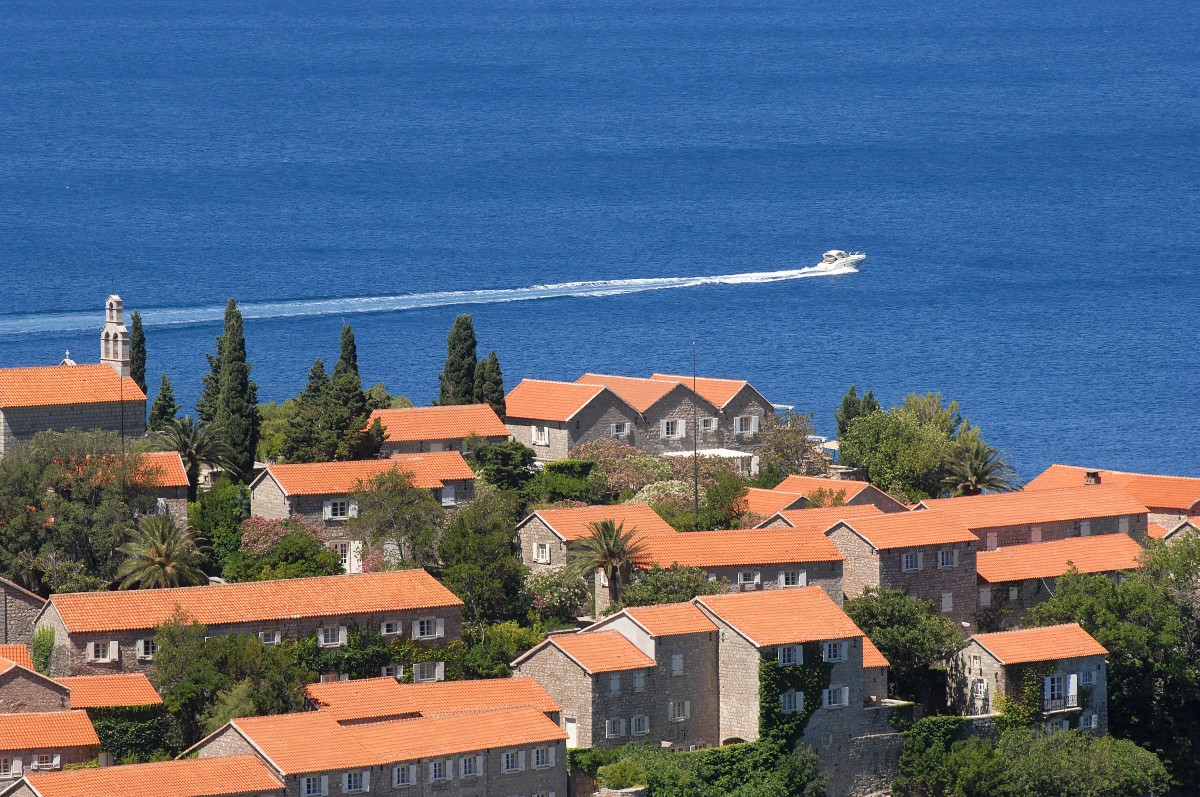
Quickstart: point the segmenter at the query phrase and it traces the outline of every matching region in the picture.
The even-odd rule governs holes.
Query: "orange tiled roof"
[[[13,643],[11,644],[0,644],[0,659],[4,659],[30,670],[34,669],[31,657],[30,648],[26,645]]]
[[[1097,485],[1066,488],[1011,492],[922,501],[919,507],[955,514],[968,528],[975,529],[1103,517],[1146,514],[1147,508],[1116,486]]]
[[[640,413],[644,413],[668,394],[678,387],[677,383],[644,378],[587,373],[576,380],[577,384],[605,386]]]
[[[137,455],[140,472],[152,476],[154,485],[160,487],[176,487],[187,488],[190,484],[183,461],[179,453],[175,451],[162,451],[160,452],[145,452]]]
[[[489,404],[475,404],[375,410],[370,415],[368,426],[378,417],[385,430],[387,442],[399,442],[463,439],[473,435],[484,437],[508,437],[509,431]]]
[[[553,531],[567,542],[590,536],[592,532],[591,524],[607,520],[611,520],[618,524],[623,523],[626,531],[636,529],[643,535],[672,534],[678,533],[648,505],[636,503],[625,504],[537,510],[530,517],[538,517]]]
[[[978,541],[978,537],[954,514],[938,510],[934,511],[887,513],[878,516],[854,518],[842,521],[878,550],[885,550]]]
[[[655,564],[665,567],[675,563],[682,566],[703,568],[808,562],[842,561],[843,557],[833,543],[822,532],[804,531],[784,528],[722,531],[701,531],[684,533],[652,535],[643,540],[641,553],[637,558],[637,565],[645,569]]]
[[[391,470],[411,474],[413,487],[428,489],[439,489],[448,481],[472,480],[476,477],[459,452],[454,451],[396,455],[388,459],[270,465],[266,472],[274,478],[286,495],[344,495],[355,491],[360,483],[365,483]]]
[[[1125,534],[1106,534],[1084,537],[1076,537],[1053,541],[1009,546],[990,551],[982,551],[977,554],[977,571],[980,578],[990,583],[995,583],[1057,577],[1066,573],[1072,563],[1080,573],[1098,573],[1131,570],[1138,568],[1138,558],[1144,549],[1135,541]]]
[[[840,520],[885,515],[884,511],[872,504],[865,504],[853,506],[825,507],[807,509],[783,510],[768,518],[762,525],[772,522],[778,518],[784,520],[792,527],[799,530],[824,531]]]
[[[369,767],[382,763],[378,754],[364,746],[330,715],[317,711],[267,716],[238,718],[229,723],[255,746],[269,762],[285,775]]]
[[[256,755],[237,756],[187,759],[120,766],[49,772],[27,772],[26,779],[41,797],[79,797],[84,794],[100,797],[218,797],[222,795],[283,795],[283,785]]]
[[[1172,522],[1169,527],[1154,523],[1149,523],[1148,526],[1147,536],[1153,539],[1164,539],[1189,528],[1194,529],[1200,529],[1200,517],[1190,517],[1185,519]]]
[[[865,481],[834,479],[810,476],[790,475],[774,488],[776,491],[783,492],[798,493],[807,496],[820,489],[836,494],[845,491],[844,500],[848,502],[865,489],[872,485]]]
[[[687,602],[628,608],[623,611],[655,637],[660,637],[717,631],[715,624],[693,603]]]
[[[146,401],[146,395],[131,377],[121,379],[113,368],[106,364],[87,364],[83,365],[8,368],[0,369],[0,409],[102,403],[124,401]]]
[[[972,638],[1006,665],[1057,660],[1108,654],[1107,650],[1089,634],[1076,623],[983,634],[977,634]]]
[[[56,678],[57,682],[71,689],[70,704],[72,709],[149,706],[162,704],[162,700],[144,673],[69,677]]]
[[[1157,523],[1148,523],[1147,530],[1147,536],[1152,539],[1163,539],[1167,537],[1170,532],[1167,528]]]
[[[542,380],[523,379],[506,397],[506,419],[525,419],[558,422],[566,422],[607,389],[600,386]]]
[[[695,381],[695,389],[698,394],[718,408],[723,408],[749,383],[744,380],[704,377],[697,377]],[[651,379],[669,381],[680,384],[691,389],[693,384],[693,378],[689,376],[655,373]]]
[[[62,618],[69,633],[151,629],[171,618],[177,605],[194,621],[207,625],[217,625],[286,620],[296,617],[335,617],[430,608],[457,607],[463,603],[423,569],[403,571],[315,577],[176,588],[60,594],[52,596],[51,602]]]
[[[791,493],[751,487],[747,488],[746,503],[750,512],[768,517],[787,509],[802,509],[806,502],[806,497],[799,493]]]
[[[328,713],[340,722],[383,717],[421,716],[425,717],[475,713],[483,711],[531,707],[543,712],[562,711],[561,707],[536,680],[507,678],[403,684],[390,677],[307,685],[305,693],[319,710]]]
[[[481,713],[353,725],[345,727],[347,734],[363,747],[373,752],[381,763],[409,761],[430,757],[554,742],[567,739],[566,733],[543,713],[535,708],[518,708]]]
[[[0,751],[11,751],[98,746],[99,741],[87,714],[82,711],[73,710],[42,713],[0,714]]]
[[[1147,507],[1187,512],[1200,503],[1200,478],[1136,473],[1056,464],[1051,466],[1026,485],[1025,490],[1040,490],[1082,486],[1087,472],[1098,472],[1101,477],[1101,486],[1108,485],[1119,487],[1135,500]]]
[[[655,667],[655,662],[629,641],[626,637],[615,631],[599,631],[595,632],[553,635],[546,641],[557,647],[591,674],[650,668]]]
[[[823,640],[835,640],[863,636],[863,633],[842,609],[819,587],[801,587],[784,589],[696,597],[694,601],[731,626],[758,647],[794,644]]]
[[[890,667],[890,663],[869,637],[863,636],[863,664],[864,668],[869,668]]]

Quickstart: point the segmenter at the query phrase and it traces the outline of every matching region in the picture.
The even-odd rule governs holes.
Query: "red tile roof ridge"
[[[829,531],[842,524],[878,550],[889,550],[956,543],[977,542],[978,538],[955,514],[934,510],[926,510],[922,512],[899,512],[845,519],[831,525]]]
[[[26,773],[26,779],[39,797],[77,797],[84,794],[103,795],[107,797],[219,797],[226,795],[274,794],[282,792],[284,785],[257,756],[250,755],[182,759],[82,769]]]
[[[628,638],[616,631],[601,631],[596,631],[549,637],[545,640],[552,644],[589,674],[651,668],[657,663],[635,646]]]
[[[695,391],[708,401],[722,410],[741,390],[750,385],[748,381],[744,380],[715,377],[707,377],[670,374],[657,372],[651,375],[651,379],[676,382],[690,388],[695,384]],[[718,385],[714,383],[722,383],[721,390],[717,390]]]
[[[1064,539],[1007,546],[977,553],[976,567],[979,578],[992,584],[1040,578],[1054,578],[1066,573],[1073,565],[1080,573],[1100,573],[1133,570],[1139,566],[1138,558],[1144,550],[1138,542],[1123,533],[1072,537]]]
[[[80,709],[118,707],[138,707],[160,705],[164,702],[149,680],[145,673],[121,673],[117,674],[63,677],[54,680],[71,690],[71,707]]]
[[[577,384],[602,386],[612,391],[640,413],[644,414],[673,391],[680,387],[679,383],[645,378],[608,374],[589,373],[582,374],[576,381]]]
[[[472,680],[401,684],[390,676],[308,685],[304,690],[309,699],[321,711],[326,711],[340,721],[363,719],[374,717],[411,715],[415,717],[446,716],[504,709],[533,707],[543,712],[562,711],[561,705],[534,679],[497,678]]]
[[[88,364],[0,368],[0,409],[5,409],[139,401],[146,401],[146,395],[131,377],[120,377],[110,365],[101,364]]]
[[[537,709],[524,707],[457,715],[386,721],[343,726],[347,737],[357,745],[373,754],[380,765],[446,755],[450,755],[566,740],[568,736],[558,725]]]
[[[8,714],[0,714],[0,748],[6,751],[37,750],[71,747],[93,747],[99,745],[99,740],[86,712],[81,710]]]
[[[622,611],[651,636],[660,637],[717,631],[717,626],[692,602],[683,602],[637,607],[628,607]]]
[[[914,514],[935,509],[942,512],[956,514],[973,529],[999,527],[1060,520],[1147,514],[1149,510],[1120,487],[1101,484],[1018,491],[938,499],[926,499],[919,504]]]
[[[747,529],[683,532],[674,534],[649,535],[642,540],[642,551],[636,558],[636,566],[644,568],[654,565],[665,567],[675,564],[688,567],[719,567],[814,562],[832,562],[843,561],[843,556],[823,532],[790,528]]]
[[[472,481],[476,476],[458,451],[431,452],[396,454],[384,459],[355,460],[326,462],[272,464],[251,484],[252,488],[269,475],[287,496],[312,495],[342,495],[352,493],[359,485],[388,472],[407,473],[414,488],[440,489],[446,481]]]
[[[388,408],[372,411],[367,424],[379,419],[385,430],[385,439],[390,442],[465,438],[473,434],[485,437],[508,437],[509,431],[489,404],[482,404],[452,405],[422,407]]]
[[[1107,655],[1108,650],[1077,623],[1066,623],[1047,626],[1039,626],[1005,631],[976,634],[971,638],[1005,665],[1102,655]],[[1034,644],[1023,645],[1023,641]]]
[[[506,421],[511,418],[525,419],[539,421],[568,422],[580,411],[600,395],[607,391],[627,406],[627,402],[605,387],[553,380],[544,380],[524,378],[506,396]],[[539,386],[552,386],[563,389],[558,392],[577,393],[574,397],[568,396],[566,400],[559,396],[552,409],[548,409],[543,395],[535,396],[530,406],[526,406],[528,389],[524,389],[525,384],[531,384],[534,391]]]
[[[759,648],[824,640],[834,640],[866,636],[821,587],[812,586],[696,597],[693,601],[734,629],[739,634]]]
[[[626,503],[607,505],[593,505],[580,507],[550,508],[535,510],[518,524],[518,529],[535,516],[542,521],[555,535],[568,542],[588,536],[588,528],[594,523],[609,520],[626,525],[626,530],[636,528],[641,535],[671,534],[678,533],[647,504],[639,503]]]

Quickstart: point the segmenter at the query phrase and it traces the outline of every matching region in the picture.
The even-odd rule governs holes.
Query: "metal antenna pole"
[[[696,530],[700,530],[699,503],[699,478],[698,445],[699,428],[698,423],[698,407],[696,399],[697,394],[697,355],[696,342],[692,341],[693,351],[693,432],[692,436],[693,442],[694,488],[694,525]]]

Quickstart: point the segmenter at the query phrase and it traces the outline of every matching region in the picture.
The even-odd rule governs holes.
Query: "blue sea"
[[[1009,454],[1025,479],[1054,461],[1200,476],[1200,17],[1194,0],[883,1],[509,0],[286,0],[8,0],[0,5],[0,367],[97,359],[103,299],[114,288],[147,318],[151,393],[165,370],[188,405],[194,401],[225,300],[235,296],[247,309],[247,343],[264,401],[295,395],[315,357],[334,360],[343,321],[355,325],[364,379],[423,404],[435,397],[446,332],[457,312],[473,313],[482,351],[497,350],[510,386],[522,377],[573,379],[585,370],[632,374],[691,370],[694,343],[701,374],[749,379],[772,400],[815,413],[819,430],[833,431],[832,411],[851,382],[893,403],[910,391],[942,391]],[[781,279],[833,247],[868,251],[861,274]]]

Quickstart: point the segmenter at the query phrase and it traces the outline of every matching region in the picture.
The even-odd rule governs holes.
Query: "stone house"
[[[452,451],[465,452],[464,441],[473,436],[480,437],[488,444],[507,441],[511,438],[508,429],[489,404],[460,405],[385,409],[372,411],[368,425],[378,418],[386,434],[380,455],[386,457],[395,454]]]
[[[639,413],[614,392],[602,386],[540,380],[524,379],[506,395],[505,424],[513,439],[533,449],[539,463],[567,458],[570,451],[579,444],[599,439],[612,438],[627,442]]]
[[[1055,464],[1029,482],[1024,489],[1030,491],[1102,484],[1117,487],[1149,510],[1149,521],[1170,528],[1189,517],[1200,516],[1200,478],[1134,473]]]
[[[408,474],[413,487],[430,490],[443,507],[449,510],[470,502],[474,493],[474,473],[458,451],[444,451],[435,453],[403,454],[380,460],[285,464],[269,465],[251,484],[251,514],[259,517],[281,519],[297,516],[325,530],[329,547],[338,552],[347,573],[359,573],[362,569],[362,541],[351,539],[346,529],[347,520],[357,516],[358,506],[353,494],[373,479],[391,471]]]
[[[539,509],[521,521],[516,528],[520,559],[536,573],[568,564],[571,553],[578,549],[577,541],[591,535],[593,524],[605,521],[612,521],[627,531],[636,529],[644,536],[678,533],[647,504],[626,504],[563,508]]]
[[[189,482],[185,466],[179,453],[174,451],[146,452],[137,454],[139,469],[146,480],[147,490],[156,503],[155,514],[170,514],[178,528],[183,529],[188,527],[187,505]]]
[[[318,795],[379,794],[389,796],[506,797],[514,794],[569,795],[564,731],[534,707],[467,714],[351,724],[341,724],[322,711],[235,719],[185,752],[197,754],[200,760],[256,754],[283,785],[287,797]]]
[[[142,708],[162,705],[163,701],[144,673],[92,676],[66,677],[53,679],[34,670],[27,648],[22,655],[0,658],[0,713],[8,714],[79,710],[127,708]]]
[[[45,599],[7,579],[0,578],[0,632],[2,636],[0,643],[27,645],[32,641],[34,621],[46,603]]]
[[[909,507],[868,482],[855,480],[846,480],[812,476],[790,475],[773,489],[777,492],[799,494],[807,498],[819,490],[836,497],[844,492],[840,499],[843,506],[852,507],[872,505],[887,513],[908,511]]]
[[[1117,533],[1125,534],[1140,542],[1147,534],[1148,514],[1146,507],[1115,486],[1098,485],[1021,491],[942,499],[931,499],[921,502],[914,511],[936,510],[953,514],[977,536],[980,551],[1029,543],[1046,542],[1073,537]]]
[[[111,295],[106,301],[106,322],[101,334],[101,358],[98,364],[77,364],[68,356],[57,366],[18,367],[0,369],[0,458],[15,445],[43,431],[64,431],[72,428],[118,432],[128,437],[142,437],[146,430],[146,395],[129,374],[129,334],[123,320],[123,303],[119,296]]]
[[[840,520],[825,533],[844,557],[843,584],[845,598],[858,597],[868,586],[901,590],[913,598],[930,601],[936,611],[965,626],[974,621],[977,607],[976,564],[976,537],[952,514],[931,511],[925,513],[907,512]]]
[[[978,594],[979,616],[987,616],[989,626],[1017,627],[1029,609],[1046,600],[1054,593],[1057,578],[1073,567],[1081,573],[1106,573],[1116,578],[1137,568],[1143,548],[1131,538],[1119,533],[1096,536],[1070,538],[1049,542],[1010,546],[977,553]]]
[[[0,714],[8,715],[30,713],[45,713],[70,710],[71,688],[33,670],[31,664],[0,658]]]
[[[839,520],[884,515],[883,511],[870,503],[851,507],[842,506],[805,509],[789,509],[775,513],[759,524],[756,528],[790,528],[799,531],[810,531],[823,533]]]
[[[55,636],[50,665],[52,675],[95,675],[147,671],[155,654],[154,630],[180,610],[191,620],[206,626],[208,635],[257,634],[266,644],[315,636],[322,647],[335,648],[345,645],[349,629],[355,626],[378,629],[388,638],[411,638],[423,646],[435,648],[461,638],[461,601],[423,569],[401,571],[147,590],[54,594],[37,619],[35,628],[53,628]],[[417,665],[412,678],[419,681],[443,680],[443,663],[432,661]]]
[[[807,504],[807,498],[799,493],[791,493],[768,489],[748,487],[746,497],[746,508],[753,514],[764,518],[769,518],[785,510],[803,510]]]
[[[6,787],[8,781],[19,781],[25,773],[58,770],[68,765],[83,764],[96,759],[99,751],[99,740],[87,715],[83,711],[54,711],[43,713],[0,714],[0,788]]]
[[[285,797],[283,784],[257,756],[246,755],[237,757],[190,759],[54,772],[27,772],[23,779],[12,784],[8,790],[0,789],[0,797],[79,797],[84,794],[99,797],[147,797],[151,795],[169,795],[173,797]]]
[[[1196,534],[1200,529],[1200,515],[1164,525],[1152,522],[1148,524],[1147,538],[1163,541],[1168,544],[1172,544],[1181,540],[1187,535]]]
[[[556,724],[560,724],[562,706],[534,679],[501,678],[421,683],[400,683],[395,677],[385,676],[376,678],[312,684],[305,687],[307,702],[313,710],[324,712],[342,724],[350,724],[422,717],[449,716],[507,709],[535,708]]]
[[[1101,735],[1107,733],[1106,649],[1076,623],[975,635],[953,661],[948,682],[950,703],[959,714],[971,716],[996,713],[995,700],[1000,694],[1011,700],[1031,699],[1036,702],[1046,727],[1051,730],[1075,728],[1090,730]]]
[[[716,433],[710,438],[701,437],[701,441],[713,447],[745,451],[756,451],[759,446],[755,437],[767,417],[774,414],[776,408],[765,396],[745,380],[654,373],[651,378],[655,380],[674,382],[694,391],[718,411],[716,416],[700,420],[700,433]]]

